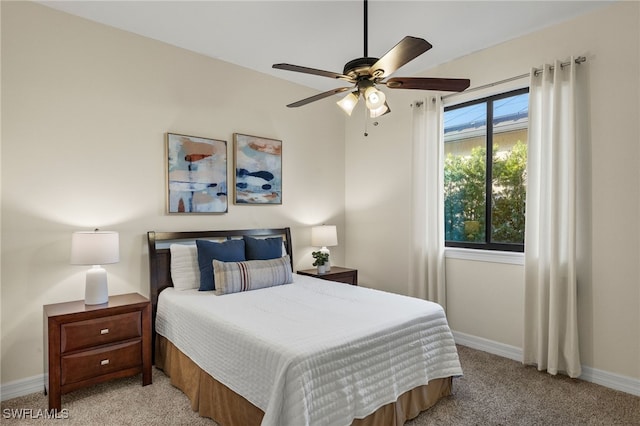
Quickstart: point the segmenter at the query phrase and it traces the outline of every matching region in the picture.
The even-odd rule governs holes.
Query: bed
[[[188,232],[148,232],[154,350],[155,365],[171,378],[171,382],[189,397],[192,409],[222,425],[401,425],[452,392],[452,378],[462,375],[455,345],[442,308],[437,304],[409,297],[293,274],[291,233],[289,228]],[[198,245],[197,253],[205,253],[204,245],[220,243],[237,246],[244,240],[248,260],[226,259],[212,261],[216,291],[200,291],[196,288],[183,288],[182,280],[174,287],[171,267],[185,247],[193,248],[194,240]],[[279,244],[281,253],[268,259],[249,257],[250,245]],[[259,281],[253,268],[267,268],[283,272],[266,274],[282,285],[265,284],[269,279],[250,291],[245,291]],[[246,288],[243,280],[247,275],[255,278]],[[174,264],[174,275],[179,268]]]

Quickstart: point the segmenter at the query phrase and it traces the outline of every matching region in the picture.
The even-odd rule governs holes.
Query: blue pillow
[[[236,240],[229,240],[222,242],[215,242],[203,240],[196,240],[198,259],[200,274],[200,291],[211,291],[215,290],[215,286],[212,262],[214,259],[225,262],[239,262],[245,260],[245,244],[243,240],[238,239]]]
[[[246,260],[268,260],[282,257],[282,249],[283,241],[282,237],[259,239],[246,236],[243,236],[245,244],[245,250]]]

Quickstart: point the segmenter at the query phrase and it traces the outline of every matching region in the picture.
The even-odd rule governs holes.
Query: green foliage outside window
[[[486,149],[482,147],[474,147],[469,156],[463,156],[448,154],[445,160],[444,172],[445,190],[445,239],[452,241],[485,241],[485,175],[486,171],[485,158]],[[465,222],[467,229],[465,233]]]
[[[492,214],[492,241],[507,243],[524,243],[525,219],[526,183],[527,145],[518,140],[506,158],[499,160],[494,157],[493,163],[494,189],[492,196],[493,209]]]
[[[485,199],[486,147],[474,147],[469,155],[464,156],[448,154],[445,160],[444,171],[445,189],[445,240],[452,241],[486,242],[486,204]],[[526,184],[526,162],[527,148],[525,143],[518,141],[510,151],[498,154],[498,146],[494,146],[493,154],[492,205],[492,219],[491,242],[523,244],[524,238]]]

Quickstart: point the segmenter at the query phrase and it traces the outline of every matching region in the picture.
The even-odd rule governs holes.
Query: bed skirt
[[[198,366],[163,336],[156,335],[155,350],[155,365],[170,377],[172,385],[183,391],[191,402],[191,408],[201,416],[210,418],[224,426],[241,426],[260,425],[264,412],[244,398],[216,380]],[[399,426],[436,404],[441,398],[451,395],[452,385],[452,377],[431,380],[427,385],[417,387],[401,395],[395,403],[386,404],[363,419],[355,419],[352,425],[361,426]]]

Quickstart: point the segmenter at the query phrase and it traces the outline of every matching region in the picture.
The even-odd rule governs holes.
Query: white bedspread
[[[354,418],[362,418],[384,405],[395,400],[403,393],[432,379],[462,375],[455,344],[443,311],[439,305],[418,299],[294,274],[293,284],[222,296],[196,290],[178,291],[170,287],[160,294],[155,329],[213,377],[264,411],[263,425],[285,426],[312,425],[349,425]]]

